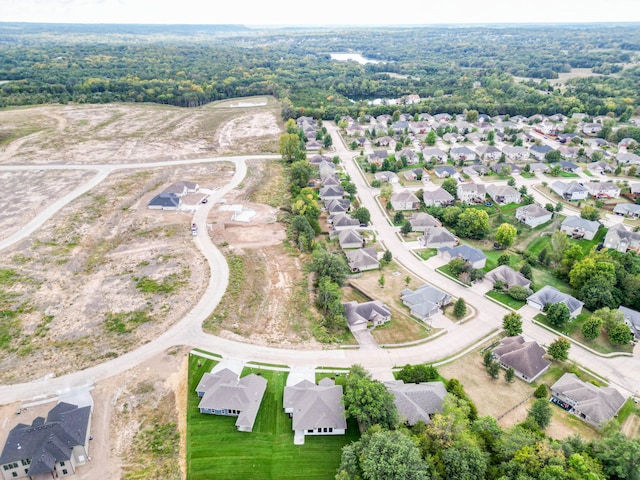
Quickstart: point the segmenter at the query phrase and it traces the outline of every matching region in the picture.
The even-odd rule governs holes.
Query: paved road
[[[0,386],[0,404],[54,395],[92,384],[100,380],[120,373],[175,345],[188,345],[218,353],[228,358],[274,363],[306,368],[320,366],[347,367],[357,362],[370,370],[376,378],[387,378],[392,367],[410,363],[431,362],[461,354],[496,331],[506,310],[485,298],[475,289],[468,289],[437,274],[431,266],[415,257],[397,235],[397,228],[390,225],[374,198],[374,191],[367,186],[361,174],[351,159],[352,155],[339,140],[334,126],[326,122],[326,126],[333,134],[337,151],[356,185],[361,199],[371,212],[373,224],[381,241],[393,251],[395,260],[419,276],[456,296],[463,296],[478,312],[476,318],[461,325],[445,322],[447,333],[425,344],[395,349],[357,350],[352,349],[311,351],[291,350],[245,344],[206,334],[201,329],[202,322],[215,308],[224,294],[228,281],[228,269],[225,259],[205,233],[207,215],[216,202],[241,182],[246,173],[246,159],[279,158],[275,156],[257,156],[229,157],[171,162],[100,166],[1,166],[0,170],[83,169],[98,170],[96,177],[55,204],[20,232],[4,241],[4,247],[27,236],[67,203],[99,183],[113,170],[160,167],[218,161],[230,161],[236,164],[236,172],[228,185],[212,194],[208,203],[197,210],[194,217],[201,233],[194,240],[209,263],[211,270],[210,281],[202,298],[186,316],[158,338],[122,356],[93,367],[67,375],[23,384]],[[571,358],[609,379],[628,392],[635,393],[640,383],[640,362],[638,358],[603,359],[575,346],[571,349]],[[555,338],[548,331],[525,321],[524,329],[526,335],[545,345]]]

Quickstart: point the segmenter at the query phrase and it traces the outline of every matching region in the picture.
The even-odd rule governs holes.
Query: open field
[[[197,408],[199,400],[194,390],[203,374],[211,369],[213,361],[191,356],[189,360],[189,376],[187,422],[187,477],[191,480],[216,478],[233,479],[297,479],[303,474],[304,478],[321,480],[332,479],[340,462],[341,447],[359,438],[357,426],[349,422],[346,436],[318,436],[306,437],[304,445],[294,445],[290,417],[283,412],[282,399],[287,373],[278,371],[245,369],[242,374],[259,373],[269,381],[252,433],[238,432],[235,427],[235,417],[229,417],[200,414]],[[202,367],[196,367],[199,360]]]

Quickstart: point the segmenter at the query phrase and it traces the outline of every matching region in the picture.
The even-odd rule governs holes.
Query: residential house
[[[569,309],[570,317],[574,318],[581,313],[584,303],[580,301],[568,294],[561,292],[554,287],[547,285],[527,298],[527,304],[541,311],[548,305],[558,303],[564,303]]]
[[[334,215],[338,213],[347,213],[350,208],[350,201],[347,199],[332,199],[324,202],[325,208],[329,215]]]
[[[454,197],[450,193],[440,187],[435,190],[431,191],[425,191],[423,194],[423,200],[426,206],[438,206],[436,207],[450,206],[454,204]]]
[[[449,165],[445,165],[447,166],[436,167],[434,170],[434,174],[439,178],[445,178],[453,176],[457,174],[457,170],[453,167]]]
[[[480,131],[471,131],[465,135],[465,138],[468,142],[477,143],[481,142],[485,137]]]
[[[399,183],[399,178],[396,173],[389,171],[379,171],[381,172],[376,172],[374,175],[375,179],[379,180],[381,182],[386,182],[391,184],[395,184]]]
[[[336,169],[337,169],[336,165],[332,162],[322,162],[318,164],[317,164],[319,176],[322,178],[329,176],[336,176],[337,178]]]
[[[552,362],[544,358],[546,351],[537,342],[533,341],[526,342],[522,336],[517,336],[513,337],[507,337],[502,339],[500,345],[493,349],[492,354],[504,369],[512,368],[517,376],[528,383],[532,382],[546,371]]]
[[[582,381],[574,373],[565,373],[560,379],[551,386],[551,401],[574,414],[591,425],[599,428],[615,417],[626,400],[617,389],[610,387],[597,387],[591,383]]]
[[[369,154],[368,159],[368,163],[373,163],[379,166],[381,165],[383,161],[389,157],[387,150],[374,150],[373,152]]]
[[[332,159],[326,155],[316,154],[309,159],[309,163],[317,168],[320,164],[325,163],[332,163]]]
[[[628,166],[633,165],[640,165],[640,156],[634,153],[619,153],[616,155],[616,159],[620,165],[624,165]]]
[[[450,154],[452,160],[457,161],[474,161],[476,158],[476,153],[472,150],[465,146],[460,147],[455,147],[451,149]]]
[[[392,193],[390,201],[393,209],[397,211],[400,210],[416,210],[420,208],[420,200],[416,197],[414,193],[408,190],[403,191],[398,193]]]
[[[352,332],[364,330],[370,327],[374,328],[390,321],[391,317],[391,312],[387,306],[379,300],[369,301],[370,302],[360,303],[353,301],[343,303],[345,310],[345,315],[349,328]]]
[[[617,147],[618,145],[618,149],[627,149],[633,146],[633,145],[637,145],[638,143],[635,139],[627,137],[618,142]]]
[[[419,135],[428,134],[432,129],[428,121],[423,121],[413,122],[413,121],[409,123],[409,131],[415,135]]]
[[[562,133],[557,136],[558,143],[559,142],[563,144],[570,143],[572,142],[573,138],[580,138],[578,134],[574,133]]]
[[[0,456],[1,473],[4,480],[19,478],[41,479],[69,476],[76,473],[77,468],[87,463],[90,435],[91,405],[81,406],[64,402],[60,402],[48,412],[46,419],[42,417],[35,418],[30,426],[20,422],[8,432],[8,436]]]
[[[413,231],[423,232],[428,228],[437,227],[441,227],[441,222],[428,213],[421,212],[417,213],[414,213],[409,219]]]
[[[560,181],[556,181],[551,184],[551,190],[564,199],[568,201],[574,201],[585,200],[588,195],[588,190],[582,185],[576,182],[571,182],[567,183]]]
[[[463,135],[451,132],[447,133],[445,133],[442,138],[444,141],[450,144],[455,144],[459,141],[463,141],[466,139]]]
[[[486,189],[484,184],[468,183],[463,183],[457,185],[457,196],[460,201],[466,203],[470,204],[477,203],[481,203],[485,201]]]
[[[587,170],[595,175],[603,175],[607,172],[612,172],[614,169],[610,164],[603,161],[599,161],[597,162],[589,163],[587,166]]]
[[[394,130],[395,134],[401,134],[409,131],[409,122],[406,120],[399,120],[399,121],[392,123],[390,127]]]
[[[577,174],[581,172],[581,168],[576,164],[572,162],[568,161],[558,161],[560,162],[550,164],[550,168],[553,168],[554,166],[559,164],[562,170],[566,172],[571,173]]]
[[[424,161],[430,161],[436,163],[444,163],[447,161],[448,157],[447,153],[443,152],[440,148],[434,147],[429,147],[431,148],[426,148],[422,150]]]
[[[527,159],[529,156],[529,150],[523,147],[506,145],[503,149],[503,152],[507,158],[513,161],[519,161]]]
[[[538,162],[535,162],[530,164],[530,171],[535,174],[540,173],[545,173],[549,172],[550,168],[549,168],[548,164],[546,164]]]
[[[635,183],[630,183],[630,193],[636,195],[640,194],[640,183],[634,182]]]
[[[163,193],[171,193],[175,194],[180,197],[181,197],[189,193],[197,193],[200,187],[196,182],[184,181],[179,181],[174,183],[165,189]]]
[[[389,148],[393,150],[395,149],[396,141],[392,138],[388,136],[385,136],[378,138],[373,142],[378,146],[386,146],[391,147]]]
[[[593,197],[598,199],[607,198],[618,198],[621,192],[620,188],[615,184],[611,182],[584,182],[582,185],[586,188],[589,194]]]
[[[614,249],[625,254],[629,249],[637,252],[640,251],[640,232],[634,232],[627,230],[623,224],[617,224],[609,228],[603,242],[603,247],[610,249]]]
[[[626,204],[620,203],[615,206],[613,212],[618,215],[626,216],[634,218],[640,217],[640,204]]]
[[[412,426],[421,421],[428,425],[431,423],[431,417],[436,413],[441,412],[444,399],[447,394],[447,390],[442,382],[405,383],[401,380],[396,380],[383,383],[393,396],[395,405],[402,422]]]
[[[395,154],[395,159],[406,159],[407,165],[415,165],[419,163],[419,158],[416,152],[409,148],[404,148]]]
[[[601,225],[598,221],[590,221],[577,216],[567,216],[561,225],[560,230],[575,239],[579,239],[592,240],[597,232]]]
[[[529,149],[531,156],[538,161],[542,162],[546,158],[546,154],[554,150],[552,147],[542,144],[544,145],[532,145]]]
[[[520,221],[531,227],[535,227],[551,220],[553,213],[536,204],[529,204],[518,208],[516,211],[516,218]]]
[[[608,146],[609,142],[604,139],[600,138],[588,138],[583,141],[584,145],[588,147],[594,148]]]
[[[486,186],[486,191],[487,195],[492,198],[495,203],[501,204],[520,203],[521,199],[521,194],[515,189],[507,185],[497,185],[491,184]]]
[[[338,200],[343,198],[345,192],[344,187],[340,186],[328,186],[320,188],[318,197],[324,202],[332,200]]]
[[[438,254],[446,259],[450,260],[454,258],[461,258],[471,265],[472,268],[481,269],[485,267],[487,257],[480,249],[466,245],[461,245],[452,248],[448,247],[445,247],[438,249]]]
[[[321,187],[335,186],[339,186],[341,185],[341,181],[337,174],[326,174],[321,177],[320,181]]]
[[[307,380],[302,381],[292,386],[287,385],[284,389],[283,402],[284,411],[292,418],[292,428],[294,432],[294,444],[299,445],[304,444],[305,435],[344,435],[347,428],[344,404],[342,400],[343,390],[341,385],[336,385],[334,380],[330,378],[322,378],[317,385]]]
[[[421,320],[425,320],[441,312],[443,308],[451,302],[451,296],[448,294],[428,284],[425,284],[414,291],[407,288],[401,291],[401,299],[404,305],[408,307],[412,315]]]
[[[305,147],[307,151],[317,151],[321,150],[324,146],[323,142],[314,139],[307,142],[306,143]]]
[[[489,168],[481,164],[476,164],[464,168],[462,172],[472,177],[485,175],[489,172]]]
[[[489,272],[485,275],[484,279],[488,280],[490,283],[494,284],[499,281],[504,284],[505,288],[509,288],[516,285],[529,289],[532,282],[522,274],[516,271],[512,268],[506,265],[500,265]]]
[[[251,374],[241,378],[237,373],[225,368],[215,373],[205,373],[196,388],[197,395],[202,398],[198,406],[200,413],[237,417],[235,425],[238,430],[244,432],[251,432],[264,394],[266,390],[267,382],[262,376]]]
[[[157,195],[149,202],[148,207],[149,209],[164,210],[172,210],[174,211],[179,209],[181,205],[181,198],[174,193],[161,193]]]
[[[358,137],[363,136],[365,131],[363,127],[357,124],[353,123],[346,128],[346,134],[350,136],[356,136]]]
[[[602,124],[598,123],[587,123],[582,126],[582,132],[587,135],[596,135],[602,130],[603,126]]]
[[[623,314],[625,319],[625,323],[629,326],[636,340],[640,340],[640,312],[631,309],[623,306],[619,306],[618,310]]]
[[[353,229],[359,227],[360,223],[358,219],[356,219],[349,215],[344,213],[340,213],[331,216],[326,221],[331,224],[334,231],[338,232],[349,229]]]
[[[348,249],[361,248],[365,246],[365,240],[363,236],[358,233],[355,229],[346,229],[338,232],[338,240],[340,247],[344,250]]]
[[[423,169],[419,168],[414,168],[416,169],[412,169],[404,171],[403,170],[403,175],[405,179],[410,181],[414,181],[418,180],[422,178],[424,173]],[[428,182],[428,176],[424,177]]]
[[[438,249],[444,247],[455,247],[458,243],[458,239],[444,227],[429,227],[424,230],[424,234],[417,239],[421,248],[433,248]]]
[[[357,273],[377,269],[379,269],[380,265],[378,258],[377,252],[375,247],[370,247],[366,248],[362,248],[355,250],[350,250],[345,252],[347,263],[352,273]]]

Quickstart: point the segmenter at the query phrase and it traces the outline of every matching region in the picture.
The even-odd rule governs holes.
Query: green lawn
[[[575,178],[579,177],[579,175],[571,172],[562,171],[559,176],[565,178]]]
[[[529,243],[525,250],[533,254],[536,259],[539,254],[544,248],[549,246],[551,241],[551,235],[545,235],[543,236],[539,236]]]
[[[529,173],[523,171],[519,174],[524,178],[533,178],[537,175],[534,173],[529,172]]]
[[[596,233],[596,234],[592,240],[574,240],[574,242],[580,246],[586,256],[589,253],[593,247],[597,245],[603,241],[605,236],[606,236],[607,230],[606,228],[600,228]]]
[[[433,248],[429,249],[419,250],[414,251],[419,257],[426,261],[433,257],[437,255],[437,249]]]
[[[498,292],[491,290],[486,295],[516,310],[520,309],[522,307],[526,304],[526,301],[516,300],[509,295],[505,293]]]
[[[188,480],[231,479],[296,479],[301,478],[323,480],[333,479],[340,462],[342,447],[359,438],[357,426],[351,420],[348,425],[347,435],[307,437],[303,446],[294,445],[290,418],[283,411],[282,398],[287,372],[244,368],[243,375],[250,373],[259,373],[269,382],[252,433],[238,432],[235,427],[235,417],[200,414],[197,408],[200,399],[196,395],[195,388],[204,373],[210,371],[215,362],[190,355],[189,368],[187,424],[187,476]],[[196,367],[199,360],[202,367]]]

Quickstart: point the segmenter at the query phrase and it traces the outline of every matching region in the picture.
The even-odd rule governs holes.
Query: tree
[[[411,365],[407,364],[397,374],[397,379],[403,380],[406,383],[417,383],[435,381],[439,379],[439,375],[435,367],[423,364]]]
[[[600,281],[601,285],[607,288],[612,288],[616,283],[617,279],[615,269],[615,265],[603,252],[598,252],[594,254],[586,256],[572,265],[569,275],[570,283],[574,288],[579,289],[588,281],[596,278]]]
[[[291,162],[297,159],[300,153],[300,140],[299,136],[295,133],[288,133],[281,135],[279,143],[279,151],[282,156],[283,160]]]
[[[393,222],[395,225],[399,225],[404,223],[405,219],[404,215],[402,211],[396,211],[393,218]]]
[[[365,207],[360,207],[354,211],[352,215],[354,219],[355,217],[362,224],[368,224],[370,221],[371,216],[369,210]]]
[[[602,320],[598,316],[592,315],[582,324],[581,331],[585,338],[591,340],[596,338],[600,335],[602,326]]]
[[[544,384],[540,384],[536,389],[534,392],[534,397],[539,399],[544,398],[542,399],[546,399],[548,394],[546,385]]]
[[[455,303],[454,306],[453,313],[454,317],[459,319],[465,316],[467,312],[467,309],[465,301],[461,296]]]
[[[384,428],[395,428],[398,418],[393,396],[382,383],[371,379],[370,375],[359,365],[353,365],[350,370],[346,381],[344,397],[343,397],[347,414],[357,420],[361,430],[364,431],[377,424]]]
[[[478,117],[479,113],[477,110],[468,110],[466,114],[466,121],[470,123],[473,123],[478,121]]]
[[[564,328],[565,324],[566,324],[570,317],[570,313],[569,309],[565,303],[560,302],[549,305],[546,313],[547,319],[551,325],[557,328]]]
[[[301,251],[308,252],[312,250],[315,232],[306,217],[302,215],[298,215],[293,218],[291,225],[291,233],[293,241],[296,243]]]
[[[507,289],[507,294],[516,300],[524,301],[528,297],[532,294],[531,290],[519,285],[513,285]]]
[[[485,475],[488,467],[488,454],[484,452],[476,445],[468,441],[455,442],[453,446],[441,452],[440,457],[444,467],[444,476],[440,478],[453,479],[478,480],[486,479]]]
[[[613,345],[626,345],[630,343],[633,338],[632,334],[629,327],[624,323],[616,323],[613,327],[607,330],[608,337],[610,341]]]
[[[405,220],[401,227],[401,234],[405,236],[412,232],[413,229],[411,223],[408,221],[410,220]]]
[[[500,370],[500,364],[496,361],[495,360],[491,362],[487,368],[487,370],[492,379],[498,379]]]
[[[509,254],[505,253],[504,253],[499,256],[497,261],[498,265],[507,265],[507,267],[510,263],[511,257]]]
[[[563,159],[562,158],[561,152],[558,150],[551,150],[545,154],[545,160],[550,163],[554,162],[558,162]]]
[[[616,301],[613,295],[614,285],[606,282],[603,282],[601,278],[596,276],[588,280],[579,290],[577,297],[584,302],[586,308],[593,311],[605,307],[613,307],[616,305]]]
[[[521,267],[519,271],[523,276],[529,280],[532,280],[532,276],[533,274],[531,266],[529,263],[524,263]]]
[[[565,361],[568,359],[568,352],[570,347],[570,343],[568,339],[561,337],[556,338],[549,346],[547,350],[554,360]]]
[[[393,187],[390,183],[386,183],[380,187],[380,197],[384,198],[385,199],[390,199],[390,198],[393,193]]]
[[[389,250],[385,250],[382,260],[387,264],[391,262],[393,258],[392,252]]]
[[[528,411],[527,417],[532,418],[540,429],[543,430],[548,426],[551,420],[552,415],[552,411],[548,401],[542,398],[538,398],[540,399],[536,399],[531,407]]]
[[[300,188],[306,187],[313,173],[313,168],[310,163],[306,161],[300,160],[292,163],[289,170],[289,175],[291,183],[292,183]]]
[[[640,480],[640,440],[629,438],[619,431],[596,442],[591,442],[592,455],[601,462],[606,478],[615,479]]]
[[[425,142],[428,146],[432,146],[436,144],[436,134],[434,130],[430,130],[426,137]]]
[[[477,239],[484,238],[490,230],[489,217],[486,211],[473,208],[467,208],[458,217],[456,224],[456,231],[460,236],[464,237]]]
[[[336,480],[356,480],[360,479],[375,480],[395,479],[400,480],[426,480],[430,478],[428,465],[421,457],[420,451],[413,439],[403,432],[395,430],[390,431],[377,428],[373,428],[358,441],[343,447],[341,463],[336,476]]]
[[[404,280],[407,287],[408,285],[409,287],[409,283],[410,284],[412,279],[410,275],[407,275]]]
[[[494,360],[493,354],[491,350],[486,350],[483,356],[483,364],[487,369],[489,366]]]
[[[585,205],[582,209],[580,214],[581,218],[592,221],[596,221],[600,218],[600,214],[598,210],[593,206],[589,205]]]
[[[522,316],[516,312],[512,312],[507,314],[503,317],[503,328],[508,336],[516,336],[522,334]]]
[[[323,325],[329,330],[337,330],[345,324],[345,320],[344,316],[345,310],[342,301],[342,290],[337,284],[327,277],[323,277],[319,282],[316,299],[316,305],[324,315]]]
[[[512,368],[514,367],[508,367],[505,372],[505,379],[508,383],[512,383],[515,379],[515,370]]]
[[[458,183],[456,179],[452,177],[449,177],[444,180],[441,186],[441,188],[442,188],[449,193],[455,198],[457,197],[457,189]]]
[[[384,288],[386,281],[385,277],[383,273],[381,273],[379,279],[378,278],[378,283],[381,288]]]
[[[507,248],[512,245],[517,235],[517,229],[512,225],[507,223],[503,223],[496,229],[496,241],[502,248]]]
[[[323,249],[318,249],[313,254],[313,259],[310,265],[310,270],[316,273],[318,283],[323,277],[327,277],[340,286],[344,284],[346,277],[350,272],[345,260],[343,256],[332,254]]]
[[[327,134],[324,136],[323,143],[324,148],[328,148],[332,146],[333,144],[332,138],[330,134]]]

